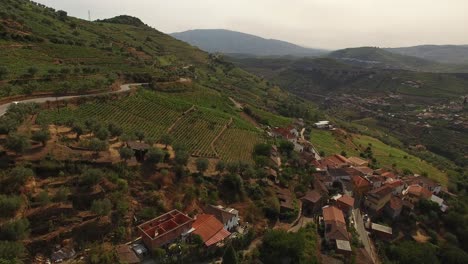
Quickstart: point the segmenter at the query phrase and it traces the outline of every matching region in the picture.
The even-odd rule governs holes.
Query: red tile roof
[[[354,167],[354,169],[360,172],[365,175],[369,175],[373,174],[374,170],[368,167],[363,166],[361,167]]]
[[[330,156],[326,157],[320,161],[321,165],[325,167],[337,168],[342,167],[348,164],[348,162],[346,158],[341,155],[332,155],[334,156]]]
[[[385,185],[389,185],[388,186],[394,189],[400,186],[404,185],[403,181],[399,180],[393,180],[395,181],[386,182]]]
[[[344,216],[341,210],[334,206],[326,206],[322,208],[324,221],[331,221],[346,224],[344,217]]]
[[[301,198],[301,200],[310,201],[308,202],[317,203],[321,198],[321,194],[318,192],[314,190],[310,191],[308,191],[305,196]]]
[[[385,185],[384,185],[380,187],[372,190],[369,192],[369,196],[370,195],[382,198],[383,197],[389,194],[393,191],[389,186]]]
[[[421,198],[427,199],[431,197],[432,195],[432,193],[428,190],[420,185],[414,184],[415,185],[410,185],[407,190],[408,193],[418,197]]]
[[[348,161],[351,163],[356,165],[357,166],[364,166],[368,164],[368,161],[357,157],[350,157],[349,156]]]
[[[205,214],[201,214],[197,216],[195,222],[191,225],[195,229],[192,233],[199,235],[205,243],[206,246],[210,246],[219,242],[230,235],[230,232],[226,231],[223,224],[213,215]]]
[[[341,196],[337,201],[338,201],[347,205],[351,207],[354,207],[354,198],[348,195],[345,194]]]
[[[397,179],[397,177],[394,173],[390,172],[385,172],[380,175],[386,178]]]
[[[354,185],[358,188],[370,187],[371,185],[371,183],[366,179],[360,176],[352,176],[352,181]]]
[[[401,198],[394,196],[393,196],[390,201],[389,203],[389,207],[394,210],[398,210],[402,208],[403,204],[403,202]]]

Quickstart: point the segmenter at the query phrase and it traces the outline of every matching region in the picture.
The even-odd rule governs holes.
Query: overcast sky
[[[93,20],[124,14],[138,17],[148,24],[166,33],[178,32],[193,29],[228,29],[252,34],[267,38],[273,38],[288,41],[304,46],[331,49],[364,46],[394,47],[427,44],[468,44],[468,0],[35,0],[54,8],[66,10],[72,16],[87,19],[89,9]]]

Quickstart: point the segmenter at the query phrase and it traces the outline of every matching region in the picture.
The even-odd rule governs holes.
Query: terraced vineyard
[[[199,109],[187,115],[173,128],[171,133],[174,137],[175,142],[184,146],[195,156],[212,157],[216,157],[216,154],[211,147],[211,144],[224,127],[229,121],[213,111]]]
[[[113,122],[120,125],[124,129],[125,133],[131,134],[138,130],[143,130],[148,137],[158,138],[165,133],[168,129],[186,109],[190,108],[190,105],[175,100],[171,100],[161,95],[145,91],[141,91],[137,95],[113,102],[99,103],[87,103],[76,109],[66,108],[58,110],[49,110],[41,112],[37,121],[39,123],[47,123],[66,124],[72,121],[82,123],[86,120],[91,119],[96,119],[101,122]]]
[[[252,154],[255,145],[264,141],[260,135],[257,132],[236,128],[230,128],[226,130],[221,136],[215,143],[215,148],[219,155],[222,160],[229,162],[236,161],[240,161],[253,162]]]

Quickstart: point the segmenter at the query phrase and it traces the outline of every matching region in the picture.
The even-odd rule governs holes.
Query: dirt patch
[[[260,124],[254,119],[250,116],[248,115],[244,112],[240,112],[240,116],[245,120],[252,124],[253,125],[258,128],[260,128]]]
[[[423,229],[419,228],[418,228],[415,234],[412,235],[412,238],[417,242],[422,243],[426,243],[431,239]]]

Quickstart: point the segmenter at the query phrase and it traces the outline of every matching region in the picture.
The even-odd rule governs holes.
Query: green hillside
[[[366,68],[379,69],[396,69],[431,72],[467,72],[467,68],[462,66],[446,64],[422,58],[396,52],[392,52],[388,50],[375,47],[361,47],[357,48],[349,48],[335,51],[329,54],[328,57],[334,58],[349,64]]]
[[[2,1],[0,15],[1,19],[0,60],[1,69],[0,96],[7,100],[16,100],[17,96],[28,96],[48,93],[52,95],[79,94],[97,91],[111,90],[122,83],[137,82],[150,82],[149,89],[139,91],[129,97],[116,100],[106,97],[90,100],[83,104],[57,109],[48,109],[39,114],[37,122],[41,124],[82,125],[92,120],[102,123],[115,123],[120,125],[127,136],[133,137],[136,132],[143,131],[148,138],[159,140],[164,134],[171,134],[175,144],[184,146],[193,156],[216,157],[230,161],[241,160],[252,162],[251,153],[255,144],[264,141],[262,133],[251,123],[242,117],[229,98],[234,97],[238,102],[248,105],[262,120],[263,124],[283,124],[291,122],[290,118],[278,116],[278,112],[289,117],[310,117],[316,109],[313,105],[295,97],[226,61],[222,57],[209,54],[147,26],[138,18],[123,16],[91,22],[69,17],[62,11],[58,11],[27,1]],[[13,131],[15,122],[10,122],[6,119],[0,126],[1,131]],[[196,110],[183,114],[191,108]]]
[[[327,96],[345,93],[351,93],[361,95],[372,95],[399,94],[409,101],[421,99],[428,100],[448,98],[455,98],[465,95],[468,91],[468,83],[467,74],[436,73],[395,70],[369,69],[358,66],[354,66],[329,58],[307,59],[295,59],[281,58],[277,59],[259,58],[230,58],[235,64],[270,80],[298,95],[308,98],[315,95]],[[418,89],[408,84],[408,82],[420,82]]]

